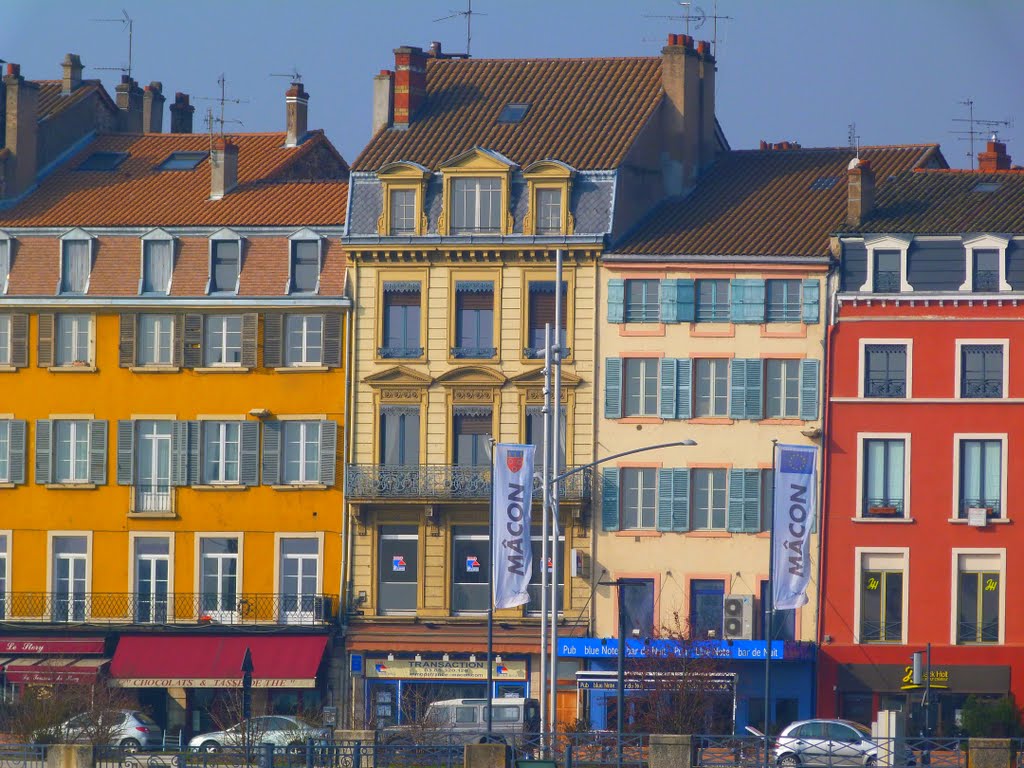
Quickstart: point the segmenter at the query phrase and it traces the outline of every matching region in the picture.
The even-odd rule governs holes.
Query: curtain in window
[[[964,500],[972,503],[977,502],[980,507],[985,502],[996,502],[1000,499],[1001,479],[1001,444],[997,441],[973,441],[964,441],[962,448],[963,453],[962,482]]]
[[[873,440],[866,443],[866,466],[867,476],[866,491],[869,502],[876,501],[888,504],[902,501],[904,484],[904,445],[902,441],[894,440]]]
[[[412,407],[382,406],[381,411],[382,432],[381,455],[381,463],[388,465],[418,465],[419,443],[419,409]]]
[[[145,242],[145,250],[143,284],[143,293],[168,293],[172,271],[172,256],[173,240],[151,240]]]
[[[84,293],[88,282],[90,263],[90,243],[86,240],[64,240],[63,245],[63,252],[64,258],[62,280],[62,292],[73,293]]]

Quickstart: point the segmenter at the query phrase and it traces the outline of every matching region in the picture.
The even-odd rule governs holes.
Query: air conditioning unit
[[[746,640],[753,639],[754,621],[754,599],[752,595],[729,595],[724,597],[723,604],[723,637],[727,640]]]

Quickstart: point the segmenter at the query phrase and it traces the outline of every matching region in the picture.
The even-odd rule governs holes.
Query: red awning
[[[6,681],[10,683],[33,684],[89,684],[96,681],[100,668],[111,660],[104,658],[80,658],[20,657],[8,660],[3,665]]]
[[[316,677],[325,652],[327,637],[323,635],[225,636],[126,635],[119,640],[110,671],[116,685],[136,688],[241,687],[241,666],[246,648],[250,649],[253,663],[253,688],[312,688],[316,686]]]
[[[105,638],[81,637],[64,637],[38,638],[14,636],[0,636],[0,653],[5,654],[62,655],[70,655],[103,654],[105,649]]]

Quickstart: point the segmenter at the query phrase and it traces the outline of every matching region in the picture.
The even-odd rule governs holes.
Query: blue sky
[[[805,147],[846,145],[848,123],[855,122],[863,144],[939,142],[951,165],[966,167],[968,146],[951,132],[967,127],[952,120],[968,115],[960,100],[973,98],[976,118],[1015,119],[1017,126],[1000,131],[1016,161],[1024,164],[1024,1],[1001,0],[717,0],[718,14],[733,17],[718,24],[718,115],[733,148],[755,147],[760,139],[800,141]],[[176,90],[189,93],[198,107],[196,129],[203,130],[200,113],[213,103],[195,99],[218,94],[217,77],[226,74],[229,95],[248,100],[226,110],[249,131],[283,130],[285,79],[270,76],[299,69],[310,97],[310,126],[323,128],[346,157],[352,161],[369,138],[372,75],[393,65],[393,47],[404,44],[425,46],[437,39],[447,51],[465,50],[464,20],[433,21],[465,7],[466,0],[309,0],[302,2],[207,0],[134,1],[6,0],[0,27],[0,58],[20,63],[24,75],[36,79],[58,78],[64,53],[80,53],[89,77],[102,77],[112,90],[120,73],[95,69],[127,64],[127,35],[119,24],[91,20],[118,17],[124,7],[135,20],[133,75],[143,84],[159,79],[171,98]],[[675,0],[474,0],[472,52],[477,57],[558,57],[656,55],[669,32],[684,32],[683,21],[655,17],[681,13]],[[690,32],[699,39],[712,39],[711,21]],[[708,15],[716,0],[697,0]]]

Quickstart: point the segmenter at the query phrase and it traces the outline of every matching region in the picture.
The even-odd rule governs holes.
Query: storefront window
[[[381,525],[379,531],[378,582],[378,612],[383,615],[395,613],[404,613],[415,612],[417,605],[418,581],[418,527],[414,525]]]
[[[654,635],[656,628],[656,619],[654,607],[654,580],[631,580],[620,587],[621,593],[620,597],[626,633],[630,636],[635,629],[641,637],[650,637]]]
[[[452,564],[452,609],[454,613],[486,612],[490,606],[488,587],[490,558],[488,530],[486,526],[456,526],[453,531]]]

